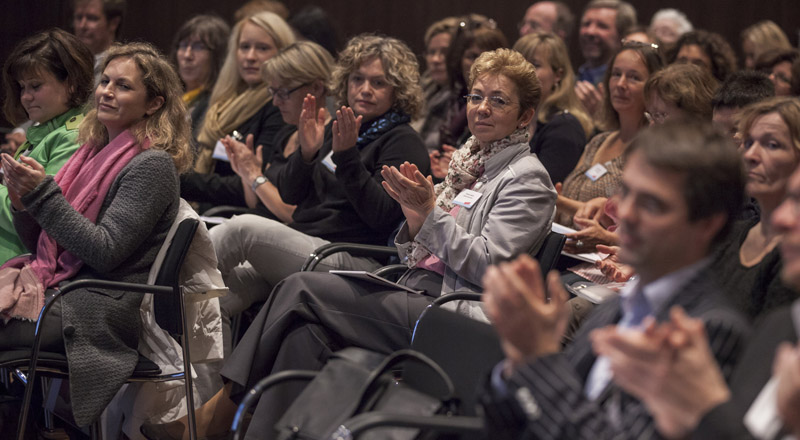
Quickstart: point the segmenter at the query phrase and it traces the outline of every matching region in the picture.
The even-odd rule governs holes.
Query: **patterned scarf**
[[[361,148],[369,144],[377,139],[385,133],[398,126],[409,122],[410,118],[407,114],[394,110],[390,110],[381,116],[374,119],[361,127],[359,136],[357,140],[356,147]]]
[[[436,186],[435,190],[437,195],[436,205],[448,212],[454,207],[452,200],[464,189],[468,188],[483,174],[486,161],[509,146],[528,142],[529,134],[526,127],[515,131],[505,138],[492,142],[486,147],[482,148],[479,141],[472,135],[463,146],[453,154],[445,180]]]

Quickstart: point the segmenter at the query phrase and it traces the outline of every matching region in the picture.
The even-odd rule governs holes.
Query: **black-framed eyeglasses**
[[[514,102],[502,97],[503,96],[495,95],[485,97],[479,94],[473,94],[466,94],[464,97],[468,104],[475,105],[480,105],[484,100],[488,100],[489,104],[493,109],[500,110],[506,110],[509,106],[514,104]]]
[[[268,86],[268,91],[272,94],[274,98],[278,98],[282,100],[286,100],[289,98],[290,94],[301,88],[309,85],[311,83],[305,83],[291,89],[282,88],[276,89]]]

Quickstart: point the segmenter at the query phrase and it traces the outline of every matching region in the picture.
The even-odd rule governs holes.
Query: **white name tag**
[[[322,161],[323,165],[325,165],[331,172],[335,172],[335,171],[337,167],[335,163],[334,163],[332,159],[333,151],[330,151],[325,157]]]
[[[465,189],[453,200],[453,203],[462,207],[469,209],[479,200],[482,194],[476,191]]]
[[[598,163],[585,172],[585,175],[593,182],[597,180],[609,171],[607,169],[603,164]]]
[[[215,146],[212,156],[215,159],[222,160],[228,162],[230,161],[227,154],[224,144],[218,140]]]

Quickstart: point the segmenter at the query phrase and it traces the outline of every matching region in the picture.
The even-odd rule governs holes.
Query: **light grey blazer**
[[[460,208],[455,218],[442,209],[438,207],[428,216],[415,239],[446,265],[441,295],[457,291],[482,292],[481,280],[488,266],[510,259],[522,253],[534,254],[538,250],[550,229],[555,211],[556,193],[546,170],[535,155],[531,155],[528,142],[508,147],[488,160],[485,165],[484,173],[472,189],[483,194],[471,209]],[[460,312],[477,319],[486,320],[480,305],[472,302],[454,301],[452,306]],[[411,245],[407,225],[403,224],[395,240],[401,259],[406,256]]]

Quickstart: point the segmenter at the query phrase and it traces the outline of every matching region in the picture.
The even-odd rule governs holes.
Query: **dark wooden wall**
[[[338,27],[341,39],[363,32],[378,32],[404,39],[419,54],[422,50],[422,36],[427,25],[433,21],[445,16],[476,12],[494,18],[512,43],[517,35],[516,24],[532,0],[283,0],[292,13],[309,4],[318,4],[328,12]],[[629,0],[638,10],[640,23],[647,24],[654,11],[664,7],[674,7],[684,11],[695,26],[721,33],[739,51],[739,33],[745,27],[762,19],[771,19],[783,28],[793,44],[797,45],[800,28],[800,0],[673,0],[668,2],[637,0]],[[123,22],[122,37],[126,40],[147,40],[168,52],[173,33],[181,23],[194,14],[214,12],[231,21],[233,12],[245,0],[128,0],[128,11]],[[28,35],[53,26],[70,28],[70,0],[1,0],[0,5],[0,58],[3,62],[18,41]],[[578,16],[587,0],[564,0]],[[577,55],[576,38],[572,38],[571,48],[575,59]]]

